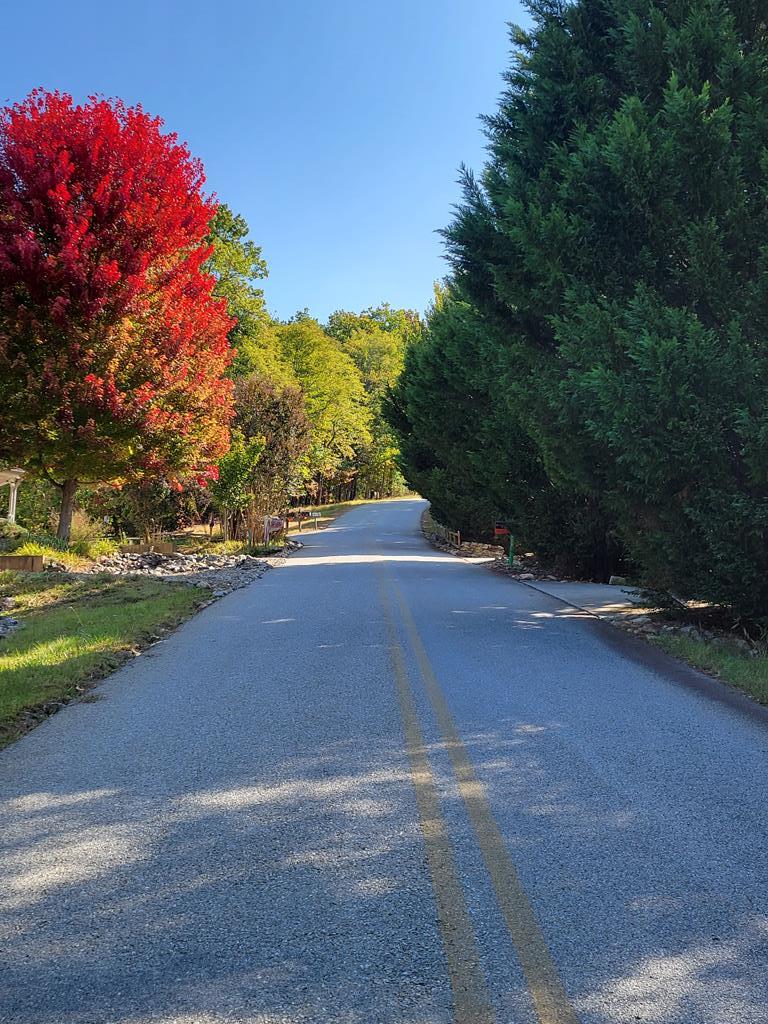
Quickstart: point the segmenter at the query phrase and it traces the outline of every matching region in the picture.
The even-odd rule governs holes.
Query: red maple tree
[[[96,97],[77,105],[69,95],[36,90],[20,103],[0,110],[0,457],[38,470],[62,488],[59,535],[67,539],[77,482],[129,479],[155,472],[177,480],[183,473],[205,478],[228,445],[228,425],[232,413],[231,384],[223,376],[232,356],[226,336],[232,324],[223,302],[212,295],[214,280],[201,269],[210,251],[204,240],[217,205],[203,194],[204,170],[174,134],[164,133],[162,121],[139,108]]]

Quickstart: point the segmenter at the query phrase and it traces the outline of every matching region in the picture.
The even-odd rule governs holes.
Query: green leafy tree
[[[560,490],[586,499],[614,521],[651,582],[696,597],[730,604],[746,616],[765,617],[768,611],[768,362],[764,340],[768,315],[768,185],[768,44],[762,5],[709,0],[672,3],[646,0],[581,0],[570,5],[542,0],[529,5],[536,24],[531,32],[514,30],[515,55],[499,110],[488,121],[491,159],[478,183],[467,175],[465,201],[447,235],[460,292],[498,329],[499,346],[508,354],[503,385],[510,408],[541,455],[548,476]]]
[[[415,311],[395,309],[386,304],[357,313],[337,310],[329,319],[326,331],[338,339],[344,351],[351,357],[361,374],[371,414],[371,442],[358,451],[356,462],[356,487],[364,494],[390,495],[402,492],[406,488],[397,464],[398,448],[395,436],[383,413],[383,402],[389,389],[394,386],[402,371],[406,346],[416,340],[421,330],[420,317]]]
[[[234,431],[229,451],[219,460],[219,478],[210,484],[211,495],[219,510],[224,539],[229,541],[238,531],[238,526],[242,523],[253,523],[254,517],[249,515],[253,505],[253,485],[255,473],[265,445],[265,440],[262,436],[245,437],[240,431]]]
[[[228,338],[235,351],[235,357],[230,368],[230,376],[236,379],[253,373],[264,374],[285,385],[295,384],[291,369],[282,358],[273,320],[267,310],[260,281],[268,276],[268,269],[260,248],[249,237],[249,228],[245,219],[221,203],[213,219],[207,241],[212,250],[205,267],[216,280],[215,294],[226,301],[228,314],[234,321]]]
[[[216,279],[215,294],[226,300],[228,314],[236,320],[229,333],[230,343],[235,347],[257,331],[269,318],[265,304],[263,291],[257,282],[267,277],[268,269],[260,248],[248,238],[249,232],[248,224],[242,216],[234,213],[226,204],[219,204],[212,220],[207,241],[212,249],[205,268]]]
[[[358,450],[370,443],[370,412],[361,375],[351,357],[344,352],[337,341],[325,332],[317,321],[301,313],[297,318],[276,328],[283,358],[290,367],[303,394],[307,416],[311,425],[312,433],[307,462],[308,474],[316,479],[320,488],[353,463]]]
[[[406,343],[420,332],[421,324],[419,315],[417,311],[390,307],[389,303],[383,303],[379,306],[369,308],[359,313],[340,310],[330,314],[326,328],[328,333],[342,342],[357,330],[378,327],[389,334],[399,337]]]
[[[238,381],[235,389],[236,425],[245,438],[263,438],[263,450],[251,473],[252,512],[256,517],[282,511],[290,497],[301,492],[303,480],[307,469],[307,457],[311,442],[311,426],[305,407],[304,397],[299,389],[280,386],[266,376],[253,374]]]

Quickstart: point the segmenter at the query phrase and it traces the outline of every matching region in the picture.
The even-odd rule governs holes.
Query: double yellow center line
[[[399,706],[403,722],[408,757],[432,886],[435,894],[438,920],[453,997],[454,1024],[497,1024],[479,956],[476,938],[464,896],[434,777],[419,722],[414,693],[396,623],[396,606],[415,658],[424,689],[429,699],[490,879],[529,988],[533,1007],[539,1024],[580,1024],[569,1000],[500,831],[493,816],[484,787],[477,776],[467,750],[462,742],[411,613],[395,580],[381,564],[377,566],[379,591],[389,640]]]

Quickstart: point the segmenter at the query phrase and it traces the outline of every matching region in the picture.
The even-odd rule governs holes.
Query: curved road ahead
[[[263,580],[220,601],[99,688],[100,700],[70,706],[0,755],[0,1021],[15,1024],[368,1024],[754,1024],[768,1022],[768,725],[693,674],[549,596],[428,548],[417,530],[422,502],[407,500],[356,507]]]

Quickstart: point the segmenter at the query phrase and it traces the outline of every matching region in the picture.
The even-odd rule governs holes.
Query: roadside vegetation
[[[119,559],[110,576],[0,573],[0,718],[0,742],[8,740],[104,675],[155,635],[185,619],[204,601],[228,588],[226,558],[272,555],[283,546],[279,537],[264,545],[263,518],[285,516],[293,507],[322,506],[322,525],[330,522],[341,500],[403,492],[394,436],[381,411],[384,395],[401,371],[405,346],[421,329],[419,314],[384,304],[358,312],[337,311],[322,324],[303,311],[284,323],[270,315],[260,283],[268,269],[244,219],[204,194],[202,167],[159,120],[117,101],[94,99],[79,104],[66,95],[39,91],[0,111],[0,208],[11,211],[0,226],[0,466],[24,469],[14,522],[8,522],[9,490],[0,486],[0,555],[38,555],[74,574],[132,542],[171,543],[182,554],[220,559],[201,589],[152,578],[120,576]]]
[[[88,557],[127,537],[154,538],[192,524],[218,523],[224,540],[257,544],[263,517],[279,515],[294,505],[398,494],[404,489],[393,432],[382,413],[383,398],[401,372],[405,347],[421,332],[420,314],[384,303],[358,312],[338,310],[322,324],[304,311],[283,322],[270,315],[261,285],[268,267],[243,218],[205,193],[202,166],[159,119],[117,100],[93,98],[79,104],[65,94],[37,90],[19,102],[0,109],[0,208],[11,211],[0,227],[0,462],[27,471],[18,496],[17,521],[29,531],[27,551]],[[0,520],[7,506],[7,491],[0,487]]]
[[[406,479],[431,502],[437,519],[469,539],[486,539],[497,520],[506,522],[521,550],[533,550],[553,570],[606,581],[612,573],[637,579],[656,590],[721,609],[759,641],[768,629],[768,351],[764,343],[768,302],[766,159],[768,149],[768,27],[763,6],[735,1],[667,3],[578,0],[570,4],[530,2],[533,28],[512,30],[513,54],[500,104],[486,121],[490,160],[478,176],[466,173],[464,199],[444,234],[453,274],[437,293],[420,340],[407,347],[404,372],[393,389],[386,413],[398,437]]]
[[[675,657],[743,691],[761,704],[768,705],[768,656],[763,645],[750,651],[725,639],[714,642],[710,639],[703,639],[692,636],[659,635],[649,638],[651,642]]]
[[[268,266],[243,217],[205,193],[203,168],[174,134],[139,106],[37,90],[0,114],[0,276],[0,464],[27,472],[18,493],[17,524],[3,522],[8,492],[0,487],[0,553],[41,554],[74,570],[130,539],[158,540],[171,534],[185,551],[263,554],[264,519],[314,505],[328,523],[349,501],[417,492],[429,499],[435,519],[467,540],[489,541],[497,522],[547,571],[604,581],[617,573],[668,597],[667,608],[700,604],[721,612],[757,645],[768,639],[768,323],[768,189],[768,24],[761,5],[730,0],[660,3],[656,0],[529,0],[533,28],[511,30],[513,52],[499,106],[486,120],[489,161],[479,174],[464,172],[464,198],[444,232],[450,267],[427,316],[383,302],[360,311],[338,310],[321,323],[305,310],[284,321],[270,314],[262,285]],[[717,661],[725,678],[757,678],[760,656],[738,669],[719,648],[689,657]]]
[[[159,635],[183,621],[209,596],[208,592],[155,579],[96,576],[76,578],[65,574],[0,572],[0,598],[21,626],[0,641],[0,746],[65,702],[84,693],[92,681],[100,679]]]
[[[486,120],[490,159],[477,177],[467,170],[463,202],[444,232],[452,274],[437,290],[420,337],[406,349],[404,370],[387,399],[385,413],[397,436],[405,478],[431,502],[433,517],[468,540],[489,540],[498,521],[510,528],[518,553],[533,550],[544,572],[603,581],[617,574],[650,589],[663,611],[658,621],[676,626],[647,638],[672,654],[746,691],[761,703],[768,700],[768,466],[766,462],[768,357],[764,342],[767,287],[765,157],[768,147],[768,25],[762,7],[736,2],[670,4],[576,1],[569,4],[530,2],[533,28],[511,30],[513,52],[500,105]],[[693,609],[705,609],[714,630],[691,626]]]

